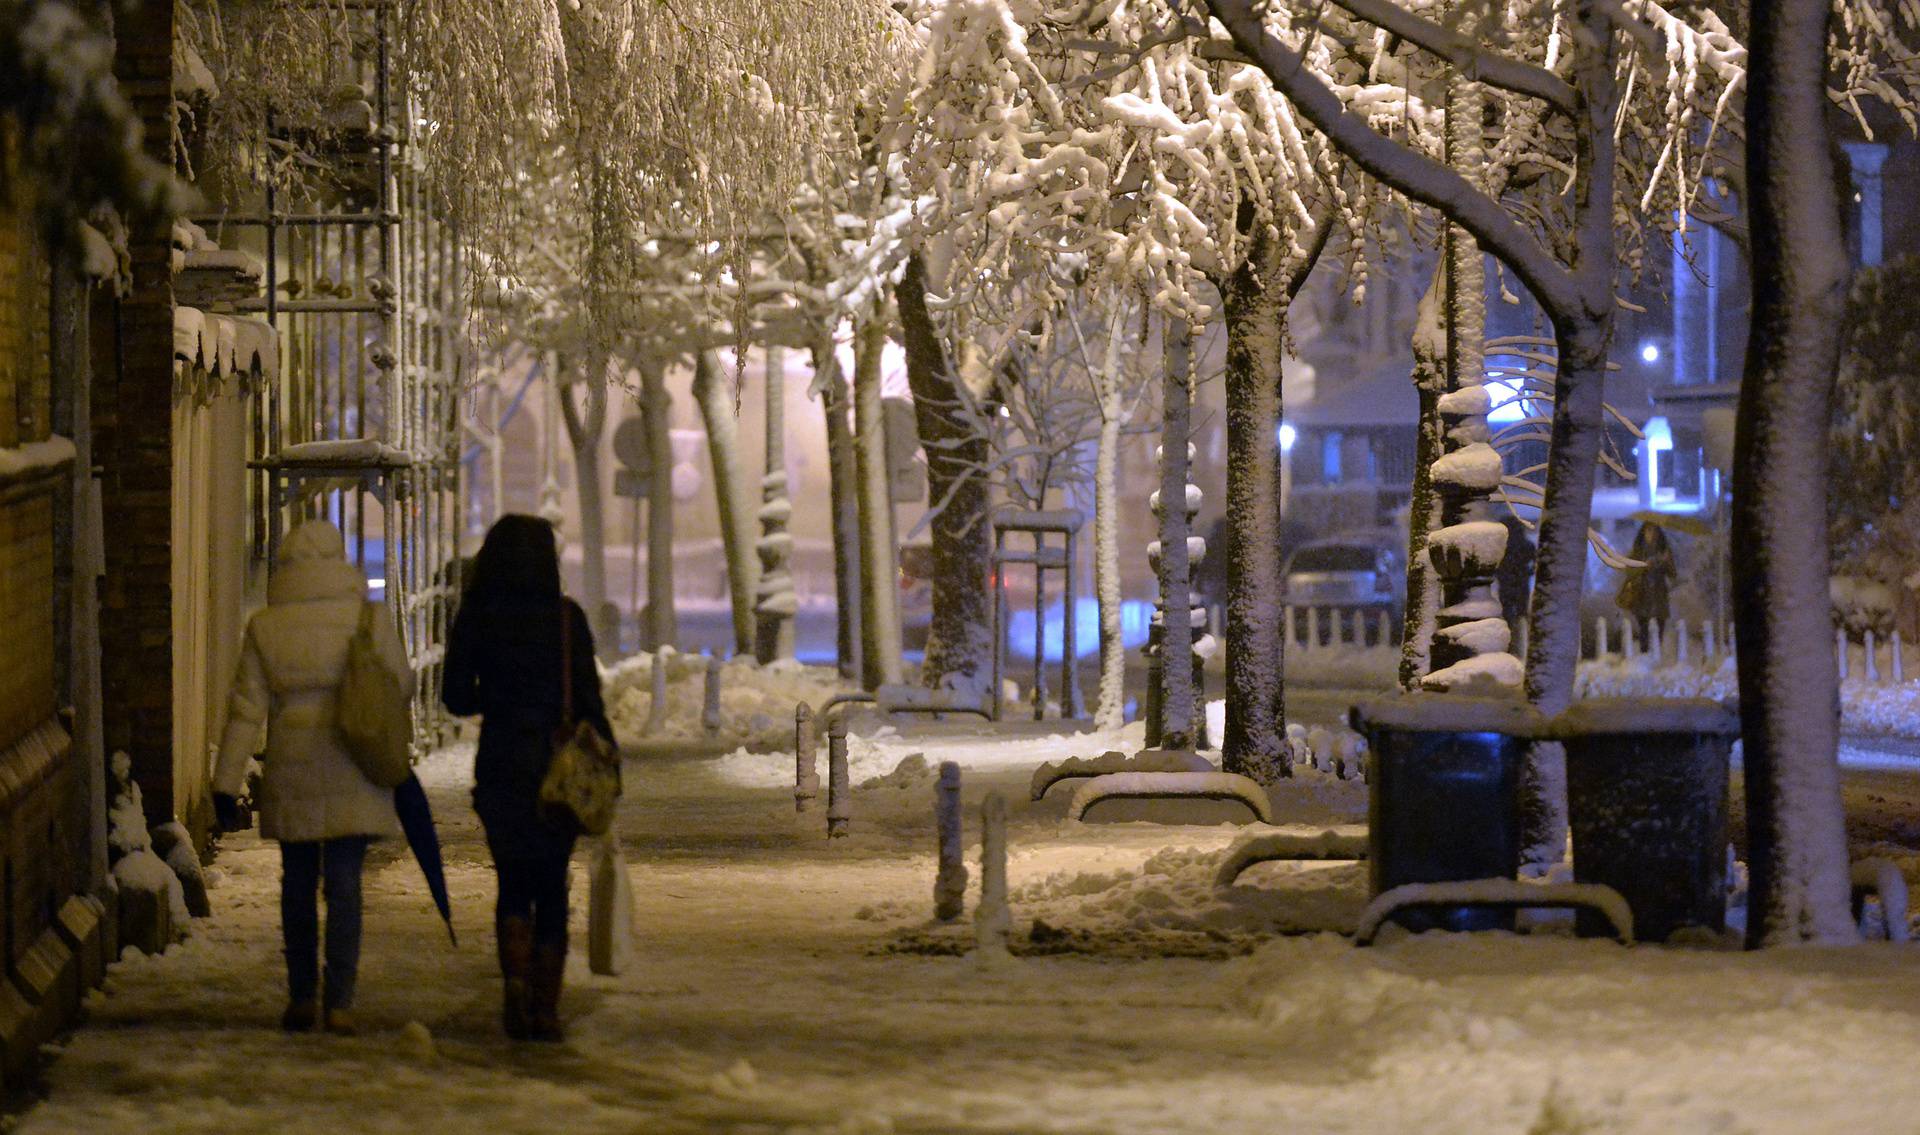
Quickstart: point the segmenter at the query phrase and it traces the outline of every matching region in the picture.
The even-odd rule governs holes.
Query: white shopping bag
[[[633,898],[628,869],[616,835],[611,832],[594,840],[590,862],[589,963],[592,972],[601,975],[617,975],[628,969],[634,954],[634,933]]]

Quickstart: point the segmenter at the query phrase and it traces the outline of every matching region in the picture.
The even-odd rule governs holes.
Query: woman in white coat
[[[280,840],[283,862],[281,908],[290,1000],[281,1022],[288,1031],[310,1030],[321,1021],[318,891],[324,881],[326,904],[324,1023],[329,1032],[352,1033],[351,1014],[361,935],[361,871],[369,841],[400,834],[391,791],[376,786],[361,773],[335,730],[335,699],[366,598],[367,580],[346,558],[341,531],[325,521],[306,521],[282,540],[268,587],[268,605],[253,615],[248,625],[213,783],[214,804],[224,826],[232,814],[263,724],[267,734],[257,808],[263,837]],[[411,693],[413,677],[392,619],[376,604],[372,620],[378,652]]]

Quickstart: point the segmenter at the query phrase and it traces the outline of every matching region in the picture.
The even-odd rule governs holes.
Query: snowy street
[[[1064,824],[1065,790],[1031,806],[1024,788],[1034,763],[1084,745],[1046,736],[987,738],[930,726],[854,745],[855,780],[894,769],[856,792],[852,838],[827,843],[818,812],[793,816],[790,755],[648,755],[631,760],[620,834],[633,869],[640,935],[637,965],[618,979],[585,970],[585,854],[575,856],[575,945],[564,1003],[570,1040],[558,1050],[513,1046],[500,1037],[490,921],[491,875],[464,792],[469,748],[440,754],[426,771],[448,854],[460,948],[449,949],[412,864],[397,845],[379,849],[370,871],[358,1038],[283,1035],[274,1027],[282,1000],[276,910],[277,851],[250,833],[228,839],[217,863],[216,916],[162,958],[124,960],[49,1073],[50,1097],[17,1120],[17,1135],[203,1132],[468,1132],[483,1114],[491,1132],[1100,1132],[1441,1131],[1776,1132],[1877,1129],[1920,1108],[1920,976],[1903,946],[1773,951],[1621,947],[1557,936],[1428,936],[1361,950],[1332,934],[1274,937],[1273,930],[1349,926],[1365,894],[1364,872],[1352,865],[1256,867],[1221,899],[1211,894],[1212,863],[1236,825]],[[906,754],[965,764],[970,866],[977,856],[976,801],[991,787],[1010,798],[1015,959],[996,967],[944,953],[971,945],[971,912],[952,928],[931,924],[931,779]],[[1274,793],[1285,823],[1360,820],[1365,789],[1306,773]],[[1876,792],[1909,817],[1920,785],[1909,773],[1876,772]]]

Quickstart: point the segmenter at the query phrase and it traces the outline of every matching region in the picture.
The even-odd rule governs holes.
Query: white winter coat
[[[343,535],[331,524],[312,520],[293,529],[282,542],[268,588],[268,606],[251,616],[231,696],[229,716],[213,781],[214,791],[238,796],[263,723],[268,732],[257,808],[263,836],[284,841],[310,841],[357,835],[380,837],[400,834],[391,791],[372,784],[358,769],[335,731],[335,693],[343,676],[349,642],[356,630],[368,584],[359,570],[345,560]],[[376,604],[372,621],[379,653],[412,693],[414,678],[389,614]]]

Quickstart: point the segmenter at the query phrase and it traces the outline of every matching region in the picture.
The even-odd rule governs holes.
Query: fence
[[[1639,659],[1651,667],[1674,666],[1716,669],[1732,656],[1736,647],[1733,626],[1712,621],[1695,622],[1685,619],[1651,620],[1641,629],[1632,618],[1623,616],[1613,619],[1596,617],[1587,646],[1588,657]],[[1868,629],[1856,640],[1843,628],[1835,628],[1833,651],[1840,679],[1856,678],[1877,685],[1905,683],[1909,669],[1901,634],[1897,631],[1883,637]]]
[[[1401,621],[1397,613],[1383,606],[1303,606],[1287,605],[1283,610],[1285,641],[1289,648],[1318,649],[1395,646],[1400,639]]]

